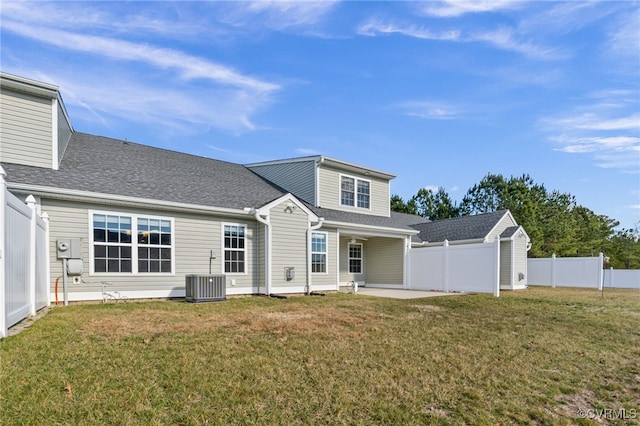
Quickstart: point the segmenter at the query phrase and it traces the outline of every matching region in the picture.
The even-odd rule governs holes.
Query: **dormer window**
[[[368,209],[370,204],[370,182],[361,180],[357,180],[357,187],[358,191],[357,196],[357,207],[364,208]]]
[[[347,176],[341,176],[341,205],[369,209],[370,205],[370,183],[369,181]]]

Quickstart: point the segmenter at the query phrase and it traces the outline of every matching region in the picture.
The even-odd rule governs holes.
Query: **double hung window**
[[[370,205],[370,182],[366,180],[362,180],[347,176],[341,176],[341,184],[340,201],[341,205],[369,209]]]
[[[354,274],[362,274],[362,270],[363,254],[362,244],[356,243],[350,243],[348,246],[348,257],[349,273]]]
[[[223,225],[224,241],[224,267],[225,273],[245,273],[246,243],[246,225],[230,224]]]
[[[313,273],[327,273],[327,233],[323,232],[313,232],[312,235],[311,251],[312,261],[311,267]]]
[[[172,273],[173,257],[173,220],[168,218],[132,215],[107,212],[90,212],[92,230],[91,237],[92,273],[120,274],[157,273]]]

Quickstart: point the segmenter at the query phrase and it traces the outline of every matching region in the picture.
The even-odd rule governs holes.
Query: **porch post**
[[[411,276],[410,272],[411,266],[410,252],[411,248],[411,236],[405,237],[404,252],[404,259],[403,282],[403,289],[411,289],[410,276]]]
[[[598,264],[598,288],[601,292],[603,290],[604,276],[604,256],[602,252],[600,252],[598,258],[599,263]]]
[[[494,294],[495,297],[499,297],[500,293],[500,238],[497,234],[494,241],[494,247],[495,265],[494,263],[495,271]],[[512,248],[514,245],[512,241]],[[512,278],[513,280],[513,274],[511,274]]]
[[[6,337],[8,332],[6,325],[6,299],[5,276],[5,265],[6,247],[7,243],[5,237],[5,223],[6,205],[5,192],[7,191],[5,179],[6,173],[0,164],[0,338]]]
[[[28,261],[29,265],[28,276],[29,300],[29,315],[35,315],[36,313],[35,301],[36,297],[36,249],[37,241],[36,232],[37,222],[36,201],[32,194],[25,199],[27,205],[31,211],[29,238],[29,257]]]
[[[449,285],[449,248],[449,242],[446,238],[443,243],[443,277],[444,281],[443,286],[443,290],[448,293]]]

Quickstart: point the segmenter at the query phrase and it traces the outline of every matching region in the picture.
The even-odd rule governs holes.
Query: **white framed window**
[[[362,274],[363,258],[363,245],[360,243],[348,243],[348,257],[349,273],[354,274]]]
[[[90,273],[95,274],[173,274],[174,256],[173,236],[174,222],[172,218],[148,216],[112,212],[90,211]]]
[[[312,273],[327,273],[327,232],[312,232],[311,239],[311,255],[312,259],[311,263]]]
[[[341,176],[341,204],[347,206],[354,206],[354,198],[355,179],[347,176]]]
[[[236,274],[242,274],[246,273],[246,225],[242,224],[223,224],[223,237],[224,259],[224,269],[225,273]]]
[[[369,209],[370,207],[370,191],[371,185],[370,181],[349,176],[341,175],[340,180],[340,205]]]
[[[362,208],[368,209],[370,205],[370,182],[363,180],[357,180],[357,207]]]

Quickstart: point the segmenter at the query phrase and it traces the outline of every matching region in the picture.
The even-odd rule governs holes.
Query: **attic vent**
[[[226,300],[226,275],[186,275],[185,280],[185,300],[188,302],[198,302],[221,301]]]

